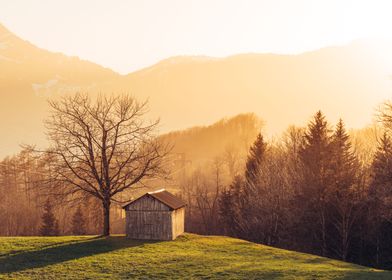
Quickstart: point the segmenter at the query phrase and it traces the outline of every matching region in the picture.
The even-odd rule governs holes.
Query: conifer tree
[[[242,207],[241,212],[243,219],[242,229],[244,233],[243,238],[253,241],[260,242],[264,242],[265,232],[263,226],[263,222],[265,219],[265,211],[263,211],[265,207],[263,202],[263,198],[266,198],[265,193],[265,187],[263,184],[263,165],[265,160],[267,147],[262,135],[259,133],[256,139],[250,148],[245,168],[245,180],[242,193],[239,199],[244,207]]]
[[[372,167],[372,178],[371,191],[377,193],[377,192],[385,194],[389,188],[392,192],[392,142],[390,136],[385,132],[381,138],[380,138],[378,146],[373,160]]]
[[[59,235],[59,229],[58,222],[53,213],[53,211],[51,203],[49,199],[48,198],[44,206],[44,212],[42,216],[42,225],[40,231],[41,235],[46,236],[55,236]]]
[[[304,136],[304,143],[299,153],[303,169],[303,180],[300,191],[297,195],[297,204],[300,208],[301,222],[299,231],[303,233],[303,238],[310,233],[313,240],[313,245],[314,249],[320,248],[320,252],[324,257],[327,253],[327,196],[328,190],[331,180],[331,172],[330,168],[331,156],[331,139],[327,121],[320,110],[315,115],[313,119],[309,124]]]
[[[330,145],[331,139],[327,121],[321,111],[318,111],[311,122],[309,124],[304,136],[305,140],[300,152],[300,157],[305,169],[305,175],[307,176],[308,182],[307,186],[317,192],[323,189],[326,185],[326,180],[329,174],[327,174],[330,160]]]
[[[228,190],[221,195],[220,204],[220,211],[222,219],[228,227],[231,234],[238,237],[254,241],[262,242],[263,231],[261,226],[262,226],[263,215],[261,199],[261,189],[262,167],[265,157],[266,145],[261,134],[259,134],[250,148],[248,157],[246,163],[244,178],[237,176],[234,179]]]
[[[353,233],[353,229],[359,212],[359,208],[356,185],[357,179],[358,161],[353,152],[349,137],[345,129],[343,121],[340,118],[332,138],[331,149],[331,166],[333,181],[328,194],[328,201],[331,206],[331,221],[335,234],[331,234],[332,238],[331,243],[333,243],[338,257],[343,260],[347,260],[349,250]]]
[[[370,242],[373,246],[375,253],[375,259],[374,261],[376,266],[385,265],[381,262],[391,257],[390,253],[392,249],[392,238],[389,236],[392,229],[392,171],[392,141],[389,135],[385,132],[379,140],[379,143],[372,164],[372,180],[369,191],[369,208]]]
[[[78,235],[82,235],[86,234],[86,222],[84,214],[80,206],[79,206],[75,212],[72,219],[72,230],[73,234]]]
[[[262,171],[262,164],[265,156],[266,148],[266,144],[264,141],[263,136],[259,133],[254,143],[250,148],[248,157],[246,162],[245,175],[246,184],[248,185],[247,188],[254,191],[257,187],[260,182],[260,179]]]
[[[242,213],[245,207],[243,199],[244,199],[243,191],[244,187],[244,181],[241,176],[237,175],[227,190],[222,192],[219,202],[219,211],[221,219],[226,229],[228,234],[238,237],[242,237],[245,235],[244,226],[245,221]]]

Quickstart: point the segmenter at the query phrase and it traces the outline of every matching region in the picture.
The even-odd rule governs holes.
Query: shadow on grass
[[[71,242],[52,244],[51,247],[38,248],[37,250],[21,252],[0,257],[0,274],[4,274],[22,271],[28,269],[39,268],[80,258],[109,252],[125,248],[140,246],[146,243],[154,243],[150,241],[129,240],[124,237],[109,237],[107,238],[99,237],[89,239],[81,240]]]
[[[371,279],[378,280],[388,280],[392,279],[392,272],[388,271],[351,271],[353,272],[349,272],[345,273],[342,277],[338,277],[335,279],[350,280],[373,280]]]
[[[100,238],[100,236],[92,236],[94,237],[84,239],[82,240],[71,240],[58,242],[46,244],[47,245],[37,246],[36,246],[32,249],[24,249],[12,250],[6,253],[0,254],[0,259],[4,258],[2,257],[7,257],[13,255],[24,252],[25,253],[29,251],[35,251],[42,250],[46,248],[68,244],[72,244],[83,241],[87,241]]]

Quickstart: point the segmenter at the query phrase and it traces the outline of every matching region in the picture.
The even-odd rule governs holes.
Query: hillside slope
[[[219,118],[244,112],[254,112],[266,122],[266,130],[272,133],[280,133],[290,124],[304,124],[319,108],[335,122],[341,116],[349,127],[360,127],[367,124],[371,121],[376,106],[390,96],[392,89],[389,77],[392,73],[392,60],[381,51],[386,45],[374,45],[363,42],[355,42],[346,46],[325,48],[296,55],[260,54],[244,54],[218,59],[199,57],[177,57],[165,60],[146,69],[128,75],[121,81],[130,85],[133,91],[144,98],[150,97],[152,111],[161,116],[164,124],[171,128],[180,128],[207,123]]]
[[[186,234],[175,241],[163,242],[146,242],[127,240],[123,237],[115,236],[108,239],[89,237],[28,237],[0,238],[0,279],[152,279],[329,279],[392,279],[392,272],[372,269],[316,256],[288,251],[252,243],[237,239],[224,237],[206,237],[190,234]]]
[[[390,76],[392,72],[392,58],[389,43],[380,42],[369,44],[365,42],[356,42],[346,46],[325,48],[296,55],[256,54],[244,54],[221,58],[182,56],[170,58],[144,69],[126,75],[122,75],[91,62],[41,49],[15,35],[0,24],[0,127],[3,132],[0,139],[0,158],[18,152],[20,143],[35,144],[45,144],[45,136],[42,121],[48,113],[47,98],[77,91],[86,91],[90,93],[109,92],[131,93],[141,100],[150,99],[151,117],[160,117],[162,122],[162,132],[187,128],[197,125],[206,125],[224,117],[252,111],[266,121],[266,131],[272,133],[282,132],[289,124],[304,124],[315,111],[322,109],[333,122],[342,117],[349,127],[360,127],[371,121],[376,106],[391,95],[392,90]]]
[[[0,158],[7,155],[11,155],[19,149],[19,145],[24,143],[33,144],[42,144],[45,138],[44,133],[43,119],[47,116],[48,111],[47,98],[70,92],[99,89],[106,83],[114,84],[119,75],[111,70],[102,67],[96,64],[73,57],[47,51],[39,48],[15,35],[0,24],[0,127],[2,132],[0,143]]]
[[[255,114],[242,114],[227,118],[222,119],[208,126],[200,126],[189,128],[185,130],[175,131],[161,135],[160,138],[165,142],[173,144],[173,148],[172,153],[177,154],[183,154],[187,159],[195,163],[201,160],[212,160],[218,156],[222,156],[229,151],[232,152],[238,152],[238,155],[245,156],[248,152],[250,146],[254,141],[262,129],[262,121]]]

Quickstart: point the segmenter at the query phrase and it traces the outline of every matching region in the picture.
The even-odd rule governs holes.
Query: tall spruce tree
[[[331,139],[330,132],[327,121],[321,111],[318,111],[308,126],[304,136],[304,143],[299,153],[303,169],[303,178],[300,191],[297,195],[297,204],[300,209],[298,212],[300,215],[299,232],[301,232],[305,241],[310,232],[310,238],[307,239],[311,241],[306,247],[311,250],[315,250],[319,249],[319,253],[324,256],[327,255],[327,198],[328,188],[331,182],[331,172],[330,168],[331,156]]]
[[[388,259],[392,259],[392,239],[390,233],[392,230],[392,168],[392,141],[389,135],[385,132],[379,140],[379,143],[372,164],[372,180],[369,191],[369,215],[370,233],[369,242],[375,252],[373,260],[370,260],[378,267],[387,265]]]
[[[78,235],[82,235],[86,234],[86,220],[83,212],[80,206],[79,206],[75,212],[72,219],[72,230],[73,234]]]
[[[264,141],[263,137],[260,132],[253,144],[250,148],[248,157],[246,162],[245,177],[247,187],[249,191],[255,191],[260,182],[261,175],[262,171],[262,166],[264,159],[267,145]]]
[[[58,222],[54,215],[52,205],[49,199],[48,198],[44,206],[44,212],[42,216],[42,225],[40,231],[41,235],[46,236],[55,236],[59,235],[59,229]]]
[[[264,233],[262,229],[263,214],[262,207],[261,190],[262,166],[265,159],[266,148],[266,144],[261,134],[259,134],[250,148],[245,169],[244,176],[236,176],[234,180],[227,191],[223,192],[220,199],[220,213],[222,220],[228,228],[228,232],[233,235],[241,238],[258,242],[263,242]]]
[[[244,181],[242,176],[237,175],[227,190],[223,191],[220,197],[219,202],[219,212],[221,220],[225,227],[225,230],[229,235],[237,237],[242,237],[246,235],[244,230],[245,226],[244,224],[246,221],[242,214],[245,206],[243,193],[244,187]]]
[[[385,132],[380,139],[378,145],[373,161],[372,166],[372,177],[371,192],[381,192],[383,195],[390,190],[392,191],[392,141],[389,135]]]
[[[250,148],[246,163],[245,172],[245,179],[244,188],[240,199],[244,206],[242,209],[241,213],[243,217],[243,228],[245,235],[243,238],[253,241],[260,242],[265,242],[265,232],[263,228],[263,222],[265,219],[263,208],[263,197],[264,193],[263,178],[263,164],[265,160],[267,145],[264,141],[263,136],[259,133],[256,139]]]
[[[330,243],[329,247],[334,249],[336,255],[343,260],[347,260],[353,234],[354,226],[359,213],[360,206],[358,202],[358,191],[356,187],[357,179],[358,161],[352,150],[351,143],[343,122],[340,118],[332,138],[331,149],[331,166],[333,182],[328,193],[328,200],[330,207],[330,221],[332,225],[332,231],[334,233],[330,235]]]

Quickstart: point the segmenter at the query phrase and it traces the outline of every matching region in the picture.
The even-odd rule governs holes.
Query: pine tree
[[[245,179],[249,189],[253,190],[257,187],[260,182],[260,179],[262,171],[262,164],[265,156],[266,148],[266,144],[264,141],[263,136],[259,133],[254,143],[250,148],[248,157],[246,163],[245,175]]]
[[[342,260],[347,260],[349,250],[354,227],[359,211],[359,206],[356,185],[357,179],[358,161],[353,152],[349,137],[345,129],[343,121],[340,118],[332,138],[331,147],[331,166],[333,181],[328,194],[328,202],[331,206],[331,221],[335,233],[331,235],[331,243],[333,243],[337,254]]]
[[[314,249],[319,248],[320,252],[324,257],[327,253],[327,198],[328,188],[330,184],[331,178],[330,161],[331,163],[331,139],[327,121],[320,110],[315,115],[313,119],[309,124],[304,137],[304,143],[300,150],[299,154],[303,169],[301,189],[297,195],[297,204],[299,208],[300,218],[299,231],[302,232],[304,240],[307,239],[311,241],[310,247]]]
[[[257,138],[250,148],[248,157],[246,163],[246,167],[244,177],[236,176],[233,181],[228,190],[222,193],[220,201],[220,212],[222,219],[228,227],[230,233],[234,236],[254,241],[262,242],[264,233],[261,227],[263,218],[261,206],[261,200],[260,196],[261,192],[262,165],[265,158],[266,145],[261,134],[258,134]]]
[[[330,131],[328,128],[328,124],[324,116],[321,111],[318,111],[314,117],[313,121],[310,122],[304,137],[305,139],[304,144],[300,151],[300,157],[305,169],[305,175],[308,182],[307,187],[311,188],[315,191],[318,192],[326,186],[325,181],[329,174],[327,175],[330,158],[330,144],[331,140],[330,135]]]
[[[250,148],[245,168],[245,180],[242,193],[239,199],[244,206],[241,210],[241,214],[243,218],[242,229],[244,234],[240,237],[253,241],[260,242],[265,242],[265,234],[266,232],[263,226],[265,219],[265,207],[263,199],[266,198],[265,193],[265,188],[263,174],[263,167],[266,155],[267,146],[261,134],[258,134],[256,139]]]
[[[72,230],[73,234],[78,235],[82,235],[86,234],[86,222],[84,214],[80,206],[79,206],[75,212],[72,219]]]
[[[244,196],[243,193],[244,185],[244,181],[242,177],[237,175],[227,190],[222,192],[219,201],[219,213],[222,221],[226,229],[226,232],[232,236],[239,237],[243,237],[245,233],[244,232],[244,224],[245,222],[242,213],[245,205],[243,200]]]
[[[372,180],[369,191],[369,207],[370,241],[374,248],[375,254],[375,264],[378,266],[382,265],[382,261],[392,257],[390,253],[392,249],[392,239],[390,238],[390,234],[392,226],[392,211],[391,207],[392,195],[392,141],[390,136],[386,133],[379,139],[379,143],[373,159],[372,168]]]
[[[42,216],[42,225],[40,231],[41,235],[46,236],[55,236],[59,235],[59,229],[58,222],[53,213],[52,205],[51,204],[49,199],[48,198],[44,206],[44,212]]]
[[[378,146],[373,160],[372,167],[372,178],[371,191],[376,193],[378,192],[383,193],[383,195],[387,192],[392,192],[392,142],[390,136],[385,132],[381,138],[380,138]]]

